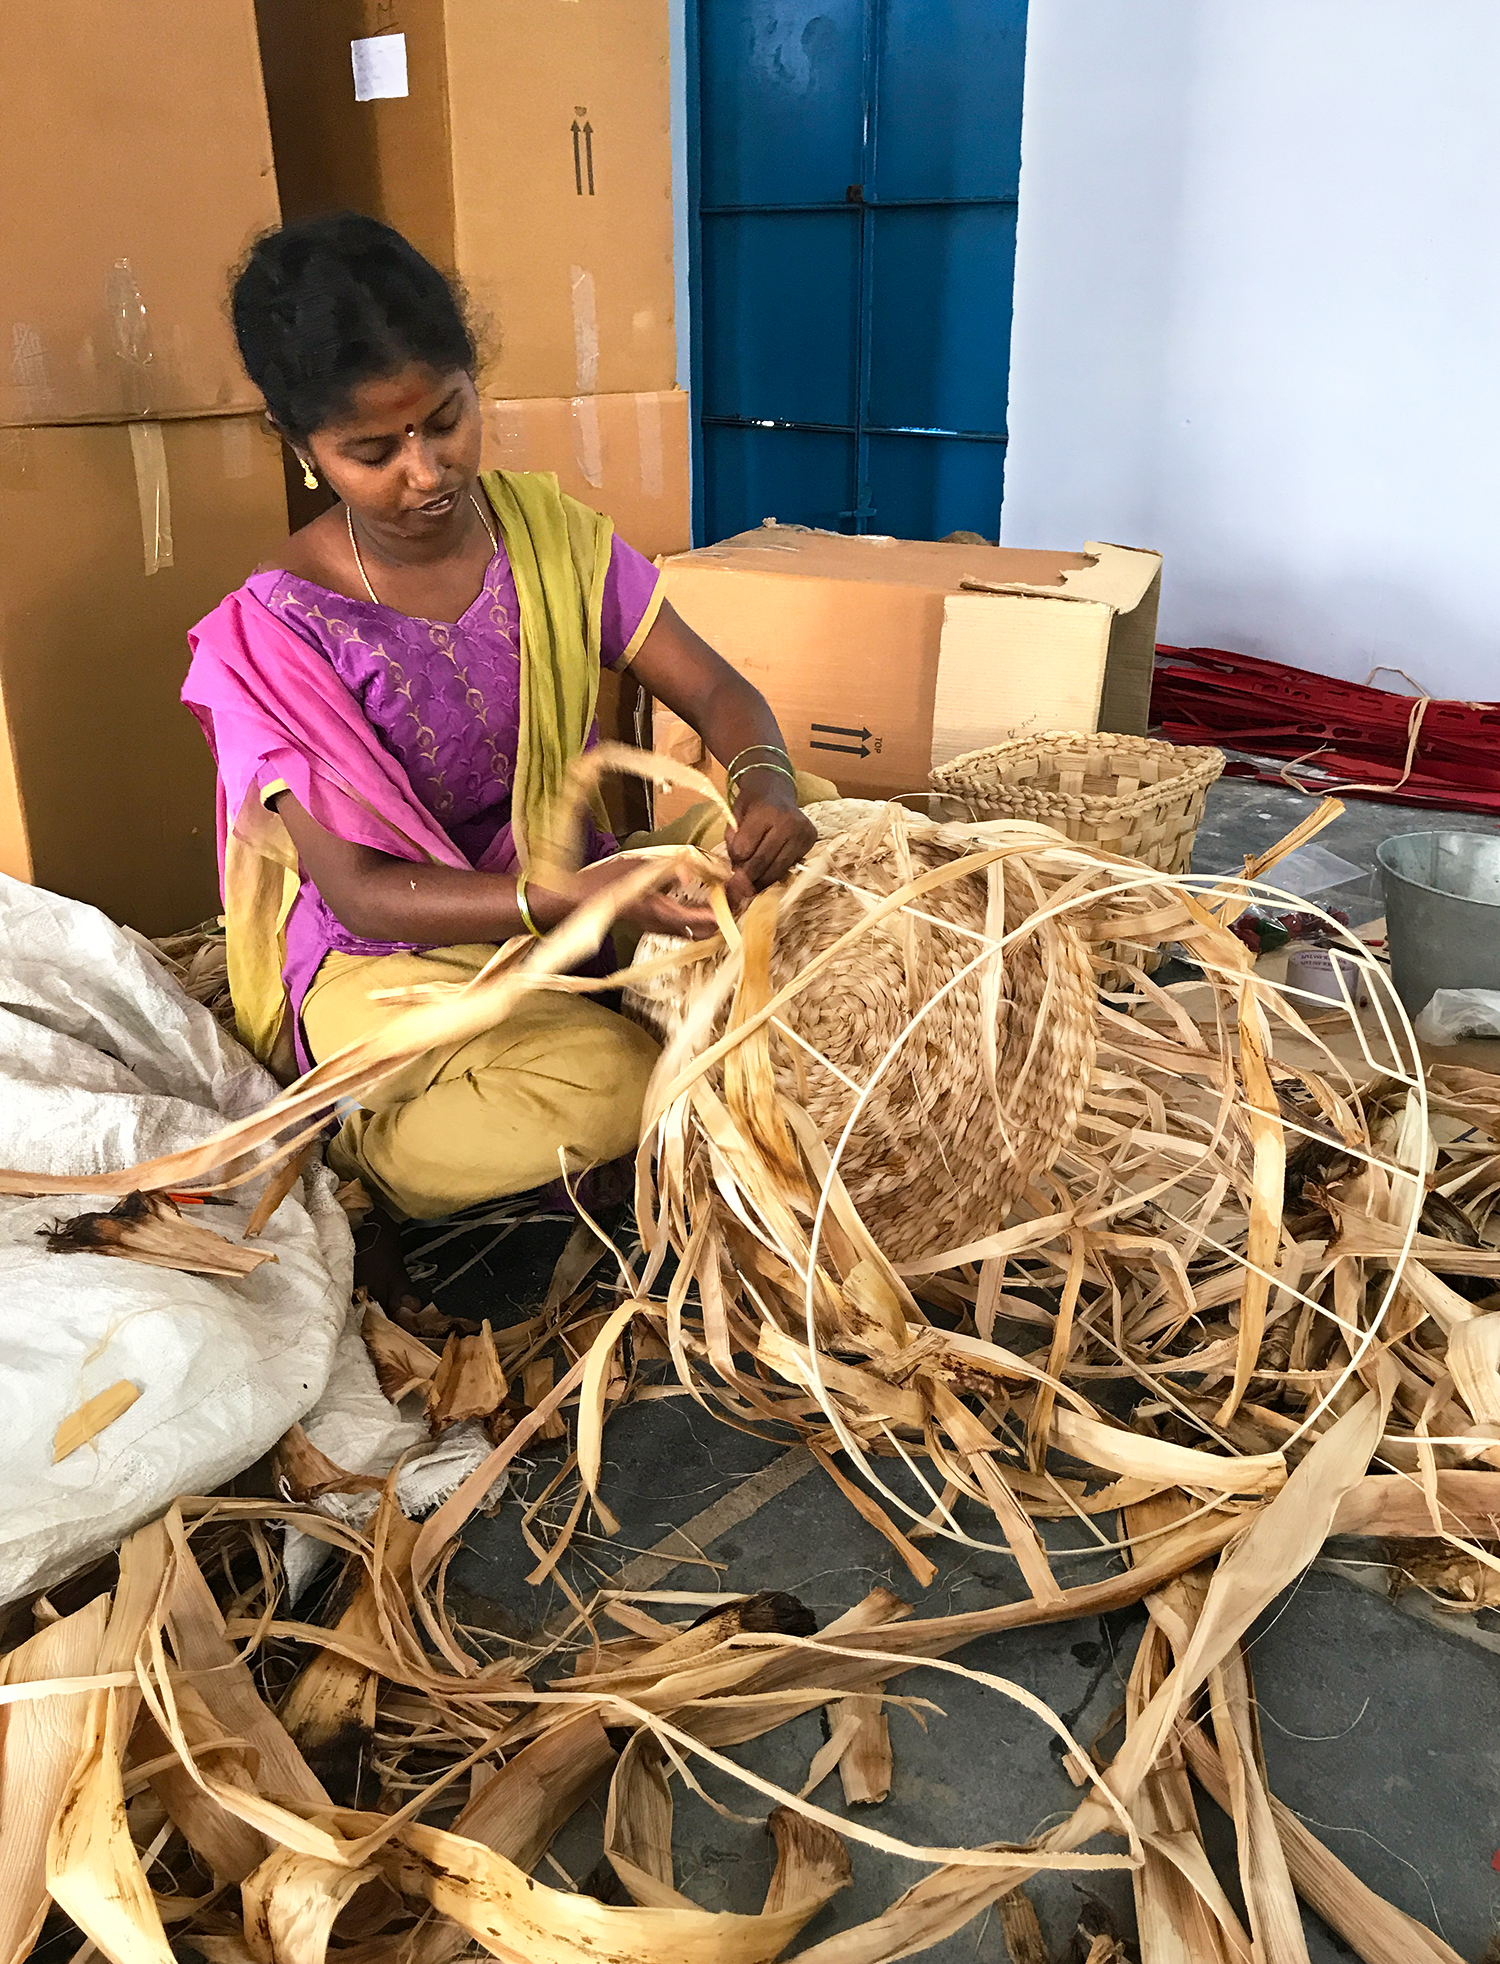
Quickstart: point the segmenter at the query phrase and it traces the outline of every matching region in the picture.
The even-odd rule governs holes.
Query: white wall
[[[1231,647],[1362,680],[1375,663],[1395,663],[1440,694],[1500,696],[1500,0],[1031,0],[1003,543],[1063,547],[1089,536],[1164,550],[1162,640]]]

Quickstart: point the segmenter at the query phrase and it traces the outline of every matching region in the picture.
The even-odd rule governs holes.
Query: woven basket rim
[[[1093,815],[1120,815],[1171,804],[1208,788],[1222,773],[1228,762],[1223,751],[1213,746],[1179,746],[1160,739],[1104,733],[1049,732],[1036,737],[1019,738],[966,753],[932,769],[929,782],[935,790],[962,797],[959,775],[970,781],[982,768],[1074,750],[1128,749],[1142,756],[1169,751],[1187,765],[1170,777],[1124,794],[1068,793],[1029,782],[1014,785],[999,783],[986,789],[992,797],[1003,793],[1032,802],[1037,806]]]

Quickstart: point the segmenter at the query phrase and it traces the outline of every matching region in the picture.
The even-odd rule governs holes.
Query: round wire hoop
[[[1358,938],[1325,911],[1266,883],[1203,875],[1164,876],[1146,867],[1135,873],[1111,865],[1106,869],[1115,895],[1172,883],[1198,896],[1243,899],[1247,906],[1263,899],[1318,916],[1326,932],[1347,944],[1334,968],[1344,1010],[1359,1035],[1360,1048],[1373,1072],[1395,1078],[1415,1100],[1421,1140],[1428,1138],[1426,1088],[1414,1031],[1387,972]],[[1099,904],[1097,888],[1040,909],[1002,937],[984,937],[990,943],[914,1013],[870,1074],[843,1126],[820,1186],[810,1234],[803,1303],[809,1364],[808,1384],[850,1460],[869,1486],[906,1518],[963,1545],[998,1553],[1011,1553],[1006,1543],[981,1540],[960,1529],[887,1425],[886,1430],[901,1457],[950,1526],[939,1526],[931,1514],[923,1515],[882,1480],[840,1412],[824,1381],[817,1338],[814,1292],[823,1229],[840,1163],[870,1098],[910,1038],[942,998],[975,971],[1047,921]],[[1284,1443],[1296,1444],[1314,1427],[1378,1342],[1418,1228],[1420,1204],[1407,1208],[1400,1252],[1388,1262],[1389,1278],[1379,1305],[1334,1381]],[[1389,1065],[1375,1061],[1345,976],[1344,959],[1360,971],[1392,1056]],[[1332,1000],[1238,971],[1235,980],[1254,989],[1259,1013],[1264,1017],[1264,998],[1302,999],[1328,1006]],[[1424,1186],[1423,1170],[1354,1153],[1414,1187],[1414,1201]],[[1292,1294],[1325,1317],[1327,1308],[1293,1287]],[[1410,1064],[1403,1057],[1391,1024],[1406,1041]],[[1253,1266],[1234,1250],[1220,1249],[1248,1270]],[[1212,963],[1199,963],[1206,973],[1229,974]],[[1283,1130],[1305,1131],[1277,1114]],[[1096,1548],[1049,1553],[1098,1553]],[[1290,1286],[1272,1275],[1271,1282],[1280,1289]]]

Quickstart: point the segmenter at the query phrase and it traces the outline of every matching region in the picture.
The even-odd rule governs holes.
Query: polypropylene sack
[[[41,1233],[55,1221],[114,1204],[112,1196],[0,1200],[0,1603],[52,1583],[114,1549],[122,1537],[185,1493],[208,1493],[258,1458],[320,1399],[350,1312],[352,1238],[328,1171],[315,1165],[277,1210],[258,1244],[278,1259],[239,1279],[193,1276],[99,1255],[49,1253]],[[276,1084],[169,976],[148,951],[96,910],[0,876],[0,1166],[65,1175],[117,1169],[199,1141],[273,1097]],[[53,1438],[64,1417],[123,1379],[139,1388],[139,1400],[87,1445],[54,1465]],[[344,1343],[341,1375],[375,1427],[386,1417],[393,1450],[410,1436],[383,1399],[352,1328]],[[226,1207],[203,1208],[194,1218],[238,1240],[259,1192],[258,1181]]]

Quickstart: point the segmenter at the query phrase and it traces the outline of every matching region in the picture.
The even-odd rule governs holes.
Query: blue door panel
[[[848,325],[859,308],[859,225],[843,210],[830,213],[702,217],[702,309],[705,338],[700,402],[706,415],[853,425],[857,400],[856,346]]]
[[[926,5],[895,2],[883,6],[875,191],[880,200],[1016,195],[1020,159],[1020,110],[1024,69],[1026,0],[927,0]]]
[[[868,420],[873,426],[1001,433],[1005,429],[1008,378],[1007,361],[1015,247],[1014,206],[959,206],[935,209],[878,211],[873,220],[873,301],[871,309]]]
[[[701,0],[701,117],[710,139],[702,148],[700,195],[703,206],[840,201],[860,176],[863,135],[862,85],[864,0]]]
[[[835,530],[846,529],[845,516],[853,506],[855,449],[852,438],[795,431],[774,431],[710,425],[704,432],[705,473],[707,480],[706,538],[712,542],[758,526],[768,517]]]
[[[872,436],[869,441],[869,485],[879,530],[903,538],[942,538],[952,531],[966,530],[994,540],[998,535],[1006,450],[1003,444],[937,438]]]
[[[721,537],[773,515],[783,521],[920,538],[966,529],[996,538],[1003,471],[1027,0],[692,0],[688,10],[690,226],[694,351],[696,537]]]

